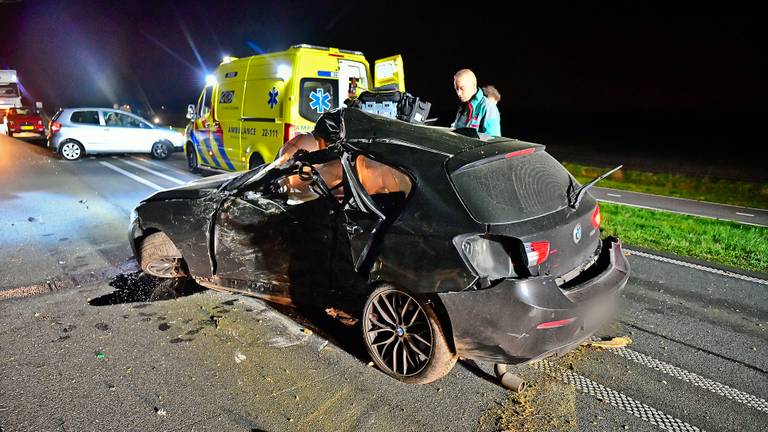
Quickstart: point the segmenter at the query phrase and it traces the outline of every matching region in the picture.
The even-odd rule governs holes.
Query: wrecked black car
[[[145,199],[131,215],[130,242],[143,271],[159,277],[191,277],[205,287],[256,296],[275,303],[300,306],[360,298],[359,309],[346,311],[360,319],[364,344],[376,365],[392,377],[411,384],[434,381],[450,371],[458,356],[491,362],[518,364],[568,352],[598,329],[611,316],[614,301],[628,279],[629,265],[616,238],[600,239],[600,212],[596,202],[541,145],[512,139],[480,136],[472,132],[410,124],[349,108],[328,113],[317,123],[334,132],[325,137],[328,146],[316,151],[300,151],[237,176],[231,174],[205,178],[177,188],[161,191]]]

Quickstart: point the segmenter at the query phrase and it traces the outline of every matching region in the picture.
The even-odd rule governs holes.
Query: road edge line
[[[719,206],[725,206],[742,209],[746,209],[762,211],[767,211],[767,209],[763,209],[754,207],[734,205],[735,204],[720,203],[711,201],[701,200],[697,200],[689,198],[677,197],[665,195],[654,194],[643,192],[622,189],[618,189],[602,187],[596,186],[596,188],[601,190],[608,191],[606,190],[628,192],[634,194],[639,194],[648,196],[653,197],[657,197],[666,198],[674,200],[682,200],[697,203],[709,204]]]
[[[580,392],[594,397],[598,400],[605,402],[644,421],[655,425],[665,430],[703,432],[700,428],[694,426],[619,392],[580,375],[574,372],[560,367],[546,360],[530,364],[532,368],[551,376],[567,384],[572,385]]]
[[[664,209],[636,204],[619,202],[605,199],[595,198],[595,201],[637,208],[654,211],[665,212],[687,216],[705,218],[713,220],[723,221],[758,227],[764,228],[768,226],[766,225],[731,219],[726,219],[710,216],[685,212],[667,209]]]
[[[649,253],[643,252],[628,248],[623,249],[630,254],[654,260],[677,265],[724,276],[755,283],[768,286],[768,280],[763,279],[729,271],[706,266],[671,258],[655,255]]]

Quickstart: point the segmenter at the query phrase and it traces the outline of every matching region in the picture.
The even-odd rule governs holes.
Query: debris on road
[[[167,414],[167,413],[164,409],[155,407],[155,412],[160,416],[166,416]]]
[[[247,357],[243,354],[241,352],[237,351],[234,356],[235,358],[235,362],[239,364],[240,363],[247,359]]]
[[[610,339],[606,339],[586,342],[583,344],[589,347],[593,347],[605,349],[612,349],[625,347],[631,344],[632,340],[626,336],[619,337],[614,337]]]
[[[104,359],[106,358],[106,354],[100,351],[97,351],[96,354],[96,358],[99,359]]]
[[[301,330],[304,334],[308,335],[312,335],[313,333],[313,331],[307,328],[302,328]]]
[[[343,324],[349,326],[353,326],[359,321],[347,313],[341,310],[332,308],[325,309],[326,314],[335,319],[337,319]]]
[[[31,217],[29,217],[26,219],[30,222],[35,222],[36,220],[36,218],[30,216]]]

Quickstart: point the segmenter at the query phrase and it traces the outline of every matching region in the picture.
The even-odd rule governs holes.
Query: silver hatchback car
[[[169,128],[156,126],[136,115],[115,109],[103,108],[66,108],[58,111],[50,121],[47,146],[66,160],[76,160],[87,154],[102,153],[150,153],[154,158],[165,159],[171,152],[183,149],[184,135]]]

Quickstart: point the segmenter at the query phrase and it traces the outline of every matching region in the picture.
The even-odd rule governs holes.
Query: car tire
[[[68,140],[61,143],[58,150],[59,155],[64,159],[70,161],[74,161],[79,159],[84,156],[85,150],[82,144],[77,141],[73,140]]]
[[[248,169],[250,170],[255,168],[264,164],[265,162],[262,156],[258,153],[253,153],[250,158],[249,161]]]
[[[141,242],[139,250],[139,263],[142,271],[147,274],[161,278],[178,278],[188,276],[185,263],[180,252],[164,232],[158,232],[149,235]]]
[[[156,159],[166,159],[170,154],[173,150],[172,145],[165,141],[158,141],[153,144],[151,150],[151,155]]]
[[[399,381],[411,384],[425,384],[438,380],[447,374],[456,363],[457,357],[450,347],[441,323],[433,307],[409,293],[392,285],[386,284],[374,290],[369,296],[364,307],[362,326],[363,338],[367,351],[379,369]]]
[[[188,168],[190,172],[194,173],[198,173],[200,170],[197,153],[194,147],[191,143],[187,143],[187,149],[186,153]]]

